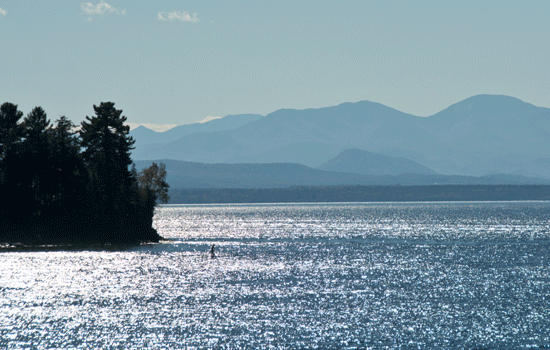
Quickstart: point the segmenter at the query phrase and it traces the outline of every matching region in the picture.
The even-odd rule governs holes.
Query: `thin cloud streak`
[[[6,15],[7,13],[7,11],[1,8],[0,9],[0,15]]]
[[[118,14],[122,13],[119,10],[103,1],[99,2],[96,6],[89,2],[81,4],[81,8],[84,13],[88,15],[101,15],[114,13]],[[126,12],[126,10],[123,10],[122,12],[123,16]]]
[[[196,13],[190,14],[188,12],[184,11],[176,11],[170,12],[162,11],[158,13],[158,19],[163,21],[167,21],[178,20],[184,22],[198,22],[200,21]]]
[[[198,123],[202,123],[200,124],[204,123],[214,120],[223,118],[219,116],[208,116],[203,119],[197,122]]]

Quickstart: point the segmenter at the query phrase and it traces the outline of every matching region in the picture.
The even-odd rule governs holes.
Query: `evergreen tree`
[[[69,119],[64,116],[62,116],[56,121],[56,125],[53,130],[54,143],[58,152],[65,154],[71,154],[75,155],[79,153],[80,143],[77,137],[75,132],[73,130],[77,127]]]
[[[53,182],[54,182],[50,159],[50,154],[49,131],[50,123],[44,110],[40,107],[35,107],[25,118],[22,123],[24,139],[21,143],[20,156],[18,162],[18,176],[22,182],[27,195],[20,198],[27,202],[26,208],[32,213],[36,220],[42,215],[44,210],[50,206],[53,196]]]
[[[18,122],[23,117],[23,113],[17,109],[17,105],[6,102],[0,106],[0,161],[6,160],[7,154],[11,151],[13,146],[20,142],[23,135],[23,130],[21,126]]]
[[[87,197],[90,220],[87,225],[96,227],[96,231],[99,235],[97,239],[109,241],[157,241],[160,237],[152,227],[155,203],[154,195],[152,200],[141,195],[138,184],[136,171],[131,171],[129,166],[133,164],[130,156],[134,141],[128,134],[130,129],[125,123],[127,118],[122,115],[122,110],[115,109],[113,102],[103,102],[98,106],[94,106],[96,116],[86,118],[79,133],[81,138],[82,156],[90,174],[90,184]]]
[[[20,200],[19,196],[23,190],[23,188],[16,172],[18,163],[18,147],[23,137],[23,129],[18,121],[24,116],[22,112],[18,110],[17,105],[7,102],[0,105],[0,193],[2,193],[2,199],[0,202],[0,223],[9,221],[7,219],[12,219],[19,209],[23,209],[24,201]]]
[[[24,133],[26,140],[32,143],[36,147],[41,146],[48,141],[46,141],[46,136],[45,132],[50,126],[50,120],[47,119],[47,115],[44,110],[40,107],[36,107],[24,118],[22,126],[24,129]]]
[[[88,173],[84,166],[80,153],[80,143],[77,134],[74,130],[76,126],[65,116],[61,116],[55,123],[56,123],[51,133],[51,165],[56,175],[55,185],[56,187],[55,192],[54,205],[58,208],[63,208],[67,211],[75,213],[80,209],[83,197],[86,191],[86,183],[88,179]]]
[[[0,108],[0,192],[2,196],[0,207],[0,239],[31,241],[86,241],[119,242],[158,241],[161,236],[151,227],[157,198],[164,202],[168,200],[165,167],[155,165],[143,174],[144,184],[140,185],[135,167],[130,171],[128,166],[133,165],[130,155],[134,142],[129,135],[129,127],[123,124],[126,120],[121,110],[115,110],[113,102],[106,102],[94,107],[96,117],[87,117],[78,133],[73,132],[74,126],[65,116],[58,119],[53,127],[42,107],[36,107],[20,122],[23,115],[14,104],[4,103]]]
[[[128,135],[130,128],[123,123],[128,119],[122,115],[122,110],[114,109],[114,102],[103,102],[98,106],[94,105],[95,117],[86,117],[86,121],[82,122],[80,131],[81,145],[84,149],[82,155],[85,163],[91,171],[93,190],[101,204],[107,211],[111,212],[125,209],[128,196],[127,192],[135,181],[129,168],[132,163],[130,153],[133,148],[134,140]]]

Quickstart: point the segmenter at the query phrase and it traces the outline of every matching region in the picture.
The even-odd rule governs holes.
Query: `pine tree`
[[[53,173],[50,160],[51,150],[49,140],[49,131],[50,123],[44,110],[40,107],[35,107],[25,118],[22,123],[24,139],[21,144],[21,149],[18,170],[19,174],[18,176],[23,182],[24,187],[28,192],[29,197],[24,198],[27,202],[27,208],[32,211],[32,215],[36,218],[40,217],[44,209],[50,206],[53,196]]]
[[[161,238],[152,226],[157,195],[162,202],[167,200],[166,172],[162,164],[149,171],[151,177],[145,189],[140,187],[137,171],[128,169],[133,163],[130,157],[134,142],[129,135],[129,127],[124,124],[126,120],[121,111],[114,108],[114,103],[106,102],[94,107],[96,116],[86,118],[77,137],[72,123],[65,117],[58,119],[52,127],[43,108],[35,107],[21,123],[22,114],[14,104],[4,103],[0,108],[0,192],[2,199],[0,206],[0,239],[31,241],[81,241],[122,242],[157,241]]]
[[[54,205],[59,208],[63,208],[65,212],[77,212],[80,208],[81,199],[85,194],[85,185],[88,178],[88,174],[84,166],[80,153],[80,142],[74,130],[75,126],[67,117],[61,116],[55,123],[51,133],[51,166],[54,170],[55,176],[55,184],[56,188],[55,192]]]
[[[103,207],[110,211],[124,210],[128,195],[127,191],[135,180],[129,168],[132,163],[130,155],[133,148],[134,140],[128,135],[130,128],[123,123],[128,119],[122,115],[122,110],[114,109],[114,102],[103,102],[98,106],[94,105],[95,117],[86,117],[86,121],[82,122],[80,131],[81,145],[84,149],[82,156],[91,173],[94,190]]]
[[[122,110],[115,109],[113,102],[103,102],[98,106],[94,106],[96,117],[86,117],[86,121],[82,122],[82,127],[80,131],[81,145],[84,149],[82,156],[85,164],[90,174],[90,185],[87,197],[90,220],[86,226],[95,228],[97,235],[96,240],[126,242],[133,241],[157,241],[161,238],[152,227],[155,201],[151,201],[140,194],[136,173],[131,171],[129,166],[133,164],[130,155],[135,141],[128,135],[130,128],[124,124],[127,118],[122,115]]]
[[[0,161],[4,160],[11,147],[19,141],[22,137],[22,129],[18,122],[23,117],[23,113],[19,111],[17,105],[7,102],[0,105]]]
[[[0,202],[0,223],[9,219],[21,208],[24,203],[19,197],[22,187],[16,172],[18,163],[18,147],[22,140],[23,136],[23,129],[19,122],[23,115],[18,109],[17,105],[7,102],[0,105],[0,193],[2,193],[2,199]]]

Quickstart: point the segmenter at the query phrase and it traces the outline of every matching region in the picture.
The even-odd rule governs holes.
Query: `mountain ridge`
[[[436,172],[422,165],[408,159],[399,157],[393,157],[354,148],[343,151],[327,162],[316,168],[321,170],[345,172],[366,175],[396,175],[409,173],[423,175],[437,175]]]
[[[159,132],[149,129],[142,125],[130,131],[129,135],[133,137],[136,141],[137,157],[139,157],[140,148],[153,145],[162,145],[176,140],[180,138],[194,133],[205,132],[210,132],[230,130],[264,117],[262,115],[256,114],[240,114],[238,115],[228,115],[222,118],[215,119],[202,123],[196,123],[180,125],[163,132]]]
[[[150,145],[138,151],[136,159],[155,159],[170,158],[179,160],[210,163],[253,163],[291,162],[317,167],[333,158],[345,149],[356,148],[389,156],[409,159],[440,174],[474,176],[496,173],[506,173],[549,178],[550,170],[550,109],[526,103],[517,98],[501,95],[476,95],[452,105],[429,117],[420,117],[405,113],[375,102],[363,101],[316,109],[295,110],[291,109],[281,109],[233,129],[190,134],[173,141],[154,146]]]
[[[480,177],[452,175],[432,175],[410,174],[386,175],[366,175],[320,170],[311,168],[300,164],[288,163],[240,164],[212,164],[162,159],[153,162],[166,164],[167,180],[172,189],[191,188],[283,188],[295,186],[323,186],[346,185],[433,185],[456,184],[470,185],[531,184],[535,185],[544,184],[550,184],[550,180],[532,178],[516,175],[496,174]],[[152,161],[136,161],[136,169],[141,170],[150,165]]]

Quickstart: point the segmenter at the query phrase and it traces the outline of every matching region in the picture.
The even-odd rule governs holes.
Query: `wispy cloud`
[[[6,15],[7,14],[6,10],[5,10],[1,8],[0,9],[0,15]]]
[[[163,21],[167,21],[178,20],[184,22],[199,22],[199,18],[198,18],[196,13],[190,14],[188,12],[184,11],[179,11],[167,12],[163,11],[158,13],[158,19]]]
[[[84,14],[92,16],[93,15],[117,14],[126,15],[126,10],[119,11],[119,10],[104,1],[102,1],[95,5],[89,2],[83,3],[81,5],[81,9]],[[91,20],[90,16],[87,20]]]

